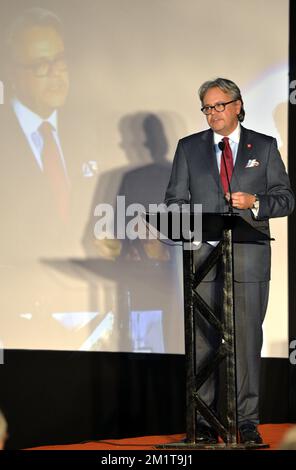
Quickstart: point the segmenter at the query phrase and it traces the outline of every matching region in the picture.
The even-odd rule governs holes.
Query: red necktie
[[[223,141],[225,144],[225,146],[221,156],[220,174],[222,186],[225,193],[229,192],[229,186],[228,180],[229,178],[230,183],[233,171],[233,157],[228,137],[223,137]],[[227,175],[228,173],[228,178],[227,180]],[[226,167],[225,169],[225,165],[226,163]]]
[[[69,202],[69,187],[59,148],[53,134],[53,126],[45,120],[38,129],[43,139],[43,143],[42,158],[44,173],[47,177],[54,201],[55,206],[59,215],[63,221],[66,221],[68,216]]]

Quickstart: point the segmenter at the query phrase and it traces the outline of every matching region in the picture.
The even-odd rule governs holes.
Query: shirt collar
[[[22,103],[15,97],[12,101],[13,108],[21,127],[22,127],[23,131],[26,135],[31,135],[38,130],[43,121],[48,121],[53,127],[56,132],[57,130],[57,110],[54,110],[47,120],[42,119],[39,115],[35,113]]]
[[[229,139],[231,141],[238,144],[240,139],[241,127],[239,122],[236,128],[232,133],[227,136]],[[214,143],[217,145],[223,138],[224,137],[215,132],[214,133]]]

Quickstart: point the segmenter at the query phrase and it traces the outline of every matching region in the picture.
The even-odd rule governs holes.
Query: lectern
[[[255,243],[270,240],[267,235],[256,229],[247,222],[237,213],[203,213],[202,218],[202,242],[216,242],[215,247],[205,261],[194,272],[193,251],[193,241],[189,233],[184,241],[184,236],[176,236],[168,226],[167,237],[174,241],[182,241],[183,245],[184,312],[185,320],[186,386],[186,440],[182,442],[158,446],[162,448],[172,448],[243,449],[270,447],[266,444],[238,444],[237,409],[236,377],[235,324],[233,260],[233,243]],[[226,424],[222,423],[218,417],[199,396],[199,389],[216,369],[223,360],[226,364]],[[196,288],[218,261],[222,261],[223,279],[223,299],[222,314],[220,320],[202,297],[197,294]],[[204,362],[197,372],[195,355],[196,343],[195,327],[196,315],[201,315],[212,327],[218,331],[221,339],[219,346],[214,352],[213,356]],[[196,412],[201,414],[224,441],[220,444],[200,444],[196,442]],[[155,214],[146,214],[146,220],[159,230],[161,216],[155,219]],[[195,214],[190,214],[190,218],[194,219]]]

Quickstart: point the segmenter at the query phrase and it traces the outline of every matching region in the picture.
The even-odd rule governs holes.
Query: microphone
[[[228,191],[230,196],[229,202],[228,200],[229,213],[233,213],[232,200],[232,194],[230,182],[226,164],[225,156],[223,152],[224,152],[225,147],[225,143],[223,140],[218,143],[218,146],[222,153],[221,155],[222,155],[223,162],[226,173],[228,187]]]
[[[218,145],[219,149],[223,152],[225,148],[225,143],[223,140],[219,142]]]

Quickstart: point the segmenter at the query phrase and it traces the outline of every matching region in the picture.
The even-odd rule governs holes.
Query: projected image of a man
[[[60,24],[58,18],[53,14],[49,12],[43,11],[43,17],[41,9],[35,9],[31,11],[31,18],[15,24],[8,41],[9,51],[9,70],[13,91],[18,100],[31,110],[43,118],[48,118],[54,110],[64,105],[68,93],[69,85],[69,81],[64,42],[60,30]],[[36,17],[39,12],[39,24],[34,25],[34,11]]]

